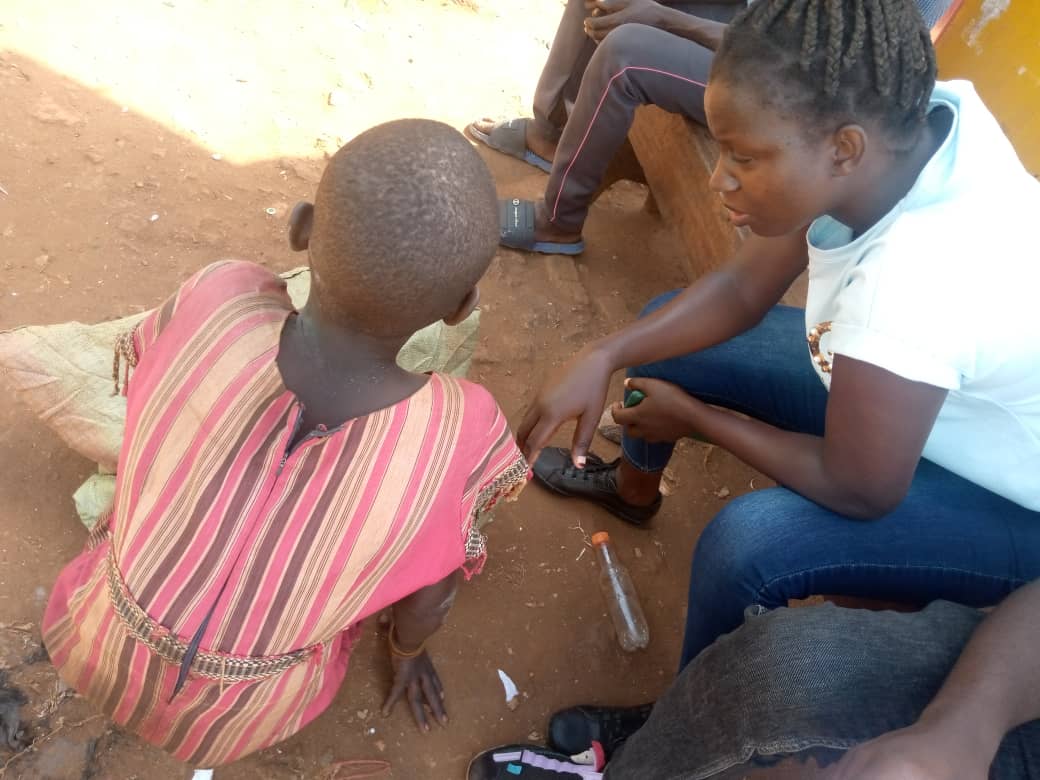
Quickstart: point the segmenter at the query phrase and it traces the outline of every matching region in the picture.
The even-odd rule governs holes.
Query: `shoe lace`
[[[563,471],[564,476],[571,479],[580,479],[588,481],[605,472],[613,472],[617,464],[613,462],[608,463],[598,459],[594,460],[590,457],[584,468],[578,468],[572,464],[567,465]]]

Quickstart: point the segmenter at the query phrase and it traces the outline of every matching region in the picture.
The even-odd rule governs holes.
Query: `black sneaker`
[[[615,474],[620,458],[608,463],[590,453],[583,469],[578,469],[572,464],[570,451],[563,448],[545,448],[541,453],[532,468],[535,479],[550,490],[562,496],[586,499],[600,506],[626,522],[643,528],[659,510],[662,502],[660,492],[652,505],[644,506],[629,504],[618,496]]]
[[[524,744],[515,744],[502,746],[478,754],[471,762],[468,769],[467,780],[566,780],[583,780],[601,777],[600,773],[605,766],[602,751],[588,751],[580,756],[570,756],[537,746]]]
[[[548,729],[548,742],[551,747],[565,754],[576,754],[587,749],[596,742],[600,744],[608,760],[622,743],[643,726],[649,717],[653,707],[653,702],[640,706],[627,708],[611,707],[578,706],[559,711],[551,717]]]

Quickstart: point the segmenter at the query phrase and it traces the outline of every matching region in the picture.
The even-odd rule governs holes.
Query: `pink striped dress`
[[[135,368],[127,387],[127,421],[113,509],[108,522],[93,533],[86,550],[60,573],[42,624],[46,646],[63,679],[121,725],[196,767],[224,764],[292,735],[329,706],[344,676],[361,620],[461,567],[469,578],[483,563],[484,543],[477,522],[498,500],[515,495],[527,480],[527,466],[494,399],[479,385],[436,374],[412,397],[331,430],[314,432],[288,450],[301,410],[296,397],[285,387],[276,364],[281,328],[293,308],[282,281],[270,272],[250,263],[224,262],[198,272],[122,344]]]

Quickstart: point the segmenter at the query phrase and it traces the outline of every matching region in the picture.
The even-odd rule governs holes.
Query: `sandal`
[[[500,225],[500,244],[509,248],[523,251],[574,256],[582,253],[585,248],[584,240],[568,243],[537,241],[535,237],[535,218],[536,210],[534,202],[514,198],[499,201]]]
[[[608,462],[589,452],[584,469],[578,469],[573,465],[569,450],[562,448],[545,448],[532,467],[534,479],[550,490],[562,496],[585,499],[600,506],[631,525],[646,527],[651,519],[661,509],[662,497],[659,492],[653,504],[643,506],[630,504],[619,498],[614,474],[621,458]]]
[[[551,162],[529,150],[526,145],[526,125],[531,120],[524,118],[518,118],[496,123],[488,134],[477,129],[474,122],[466,127],[466,133],[472,138],[484,144],[494,150],[511,156],[527,163],[546,173],[550,173],[552,166]]]

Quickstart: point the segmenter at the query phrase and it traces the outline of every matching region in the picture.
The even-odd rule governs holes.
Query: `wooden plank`
[[[718,196],[710,189],[708,182],[718,156],[717,146],[707,130],[679,115],[667,112],[655,106],[643,106],[637,109],[635,120],[629,136],[661,214],[675,229],[684,250],[687,276],[692,280],[718,267],[730,258],[743,239],[743,234],[732,226]]]

